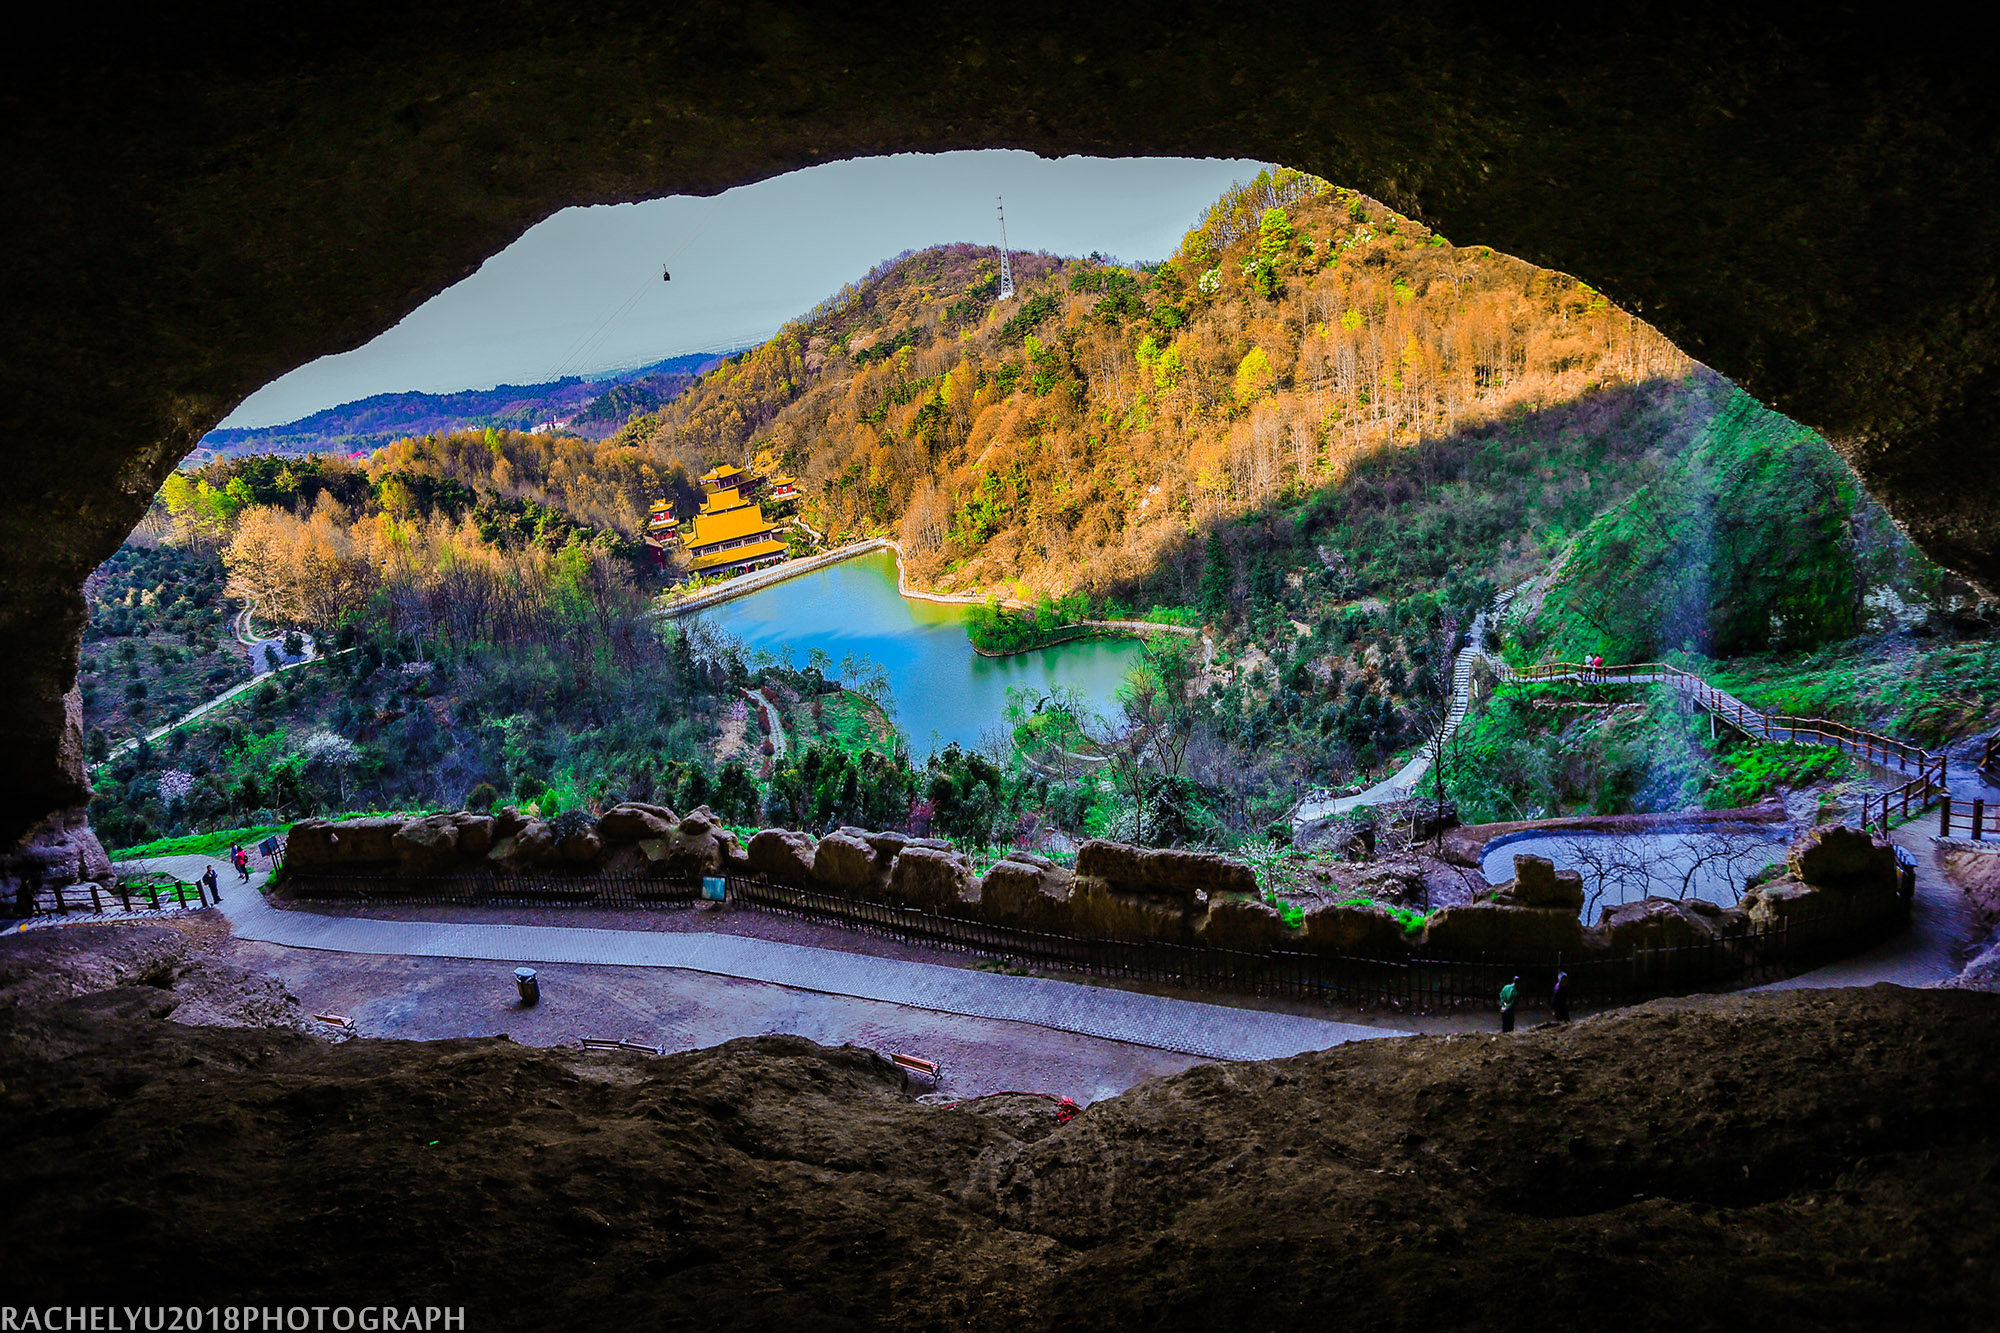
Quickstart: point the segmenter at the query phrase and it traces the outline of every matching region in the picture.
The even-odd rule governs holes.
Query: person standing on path
[[[1499,995],[1501,1022],[1501,1032],[1510,1034],[1515,1028],[1515,1010],[1518,997],[1519,976],[1515,977],[1501,988]]]
[[[1550,995],[1552,1017],[1556,1022],[1565,1023],[1570,1020],[1567,972],[1559,972]]]
[[[213,866],[209,864],[206,868],[201,880],[214,902],[220,904],[219,879]]]

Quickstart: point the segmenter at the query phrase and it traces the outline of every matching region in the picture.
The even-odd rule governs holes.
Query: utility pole
[[[998,214],[1001,234],[1001,267],[998,300],[1002,301],[1012,298],[1015,293],[1010,254],[1007,245],[1004,218],[1004,199],[996,195],[996,210]]]

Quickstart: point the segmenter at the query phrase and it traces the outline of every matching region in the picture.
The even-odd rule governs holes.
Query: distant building
[[[681,539],[692,575],[741,572],[785,558],[787,543],[773,535],[782,529],[764,518],[761,506],[746,496],[761,480],[732,465],[722,464],[700,478],[707,496]]]
[[[678,540],[679,521],[673,513],[670,501],[664,499],[653,501],[645,541],[651,552],[656,568],[666,568],[666,552],[670,543]]]

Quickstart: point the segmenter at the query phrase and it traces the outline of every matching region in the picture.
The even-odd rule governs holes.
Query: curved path
[[[258,891],[266,876],[260,872],[244,887],[217,857],[156,858],[146,864],[190,879],[213,863],[223,878],[221,910],[238,938],[279,945],[360,954],[489,960],[519,964],[563,963],[678,968],[816,992],[859,998],[972,1017],[1010,1021],[1214,1059],[1269,1059],[1322,1049],[1352,1040],[1407,1034],[1398,1031],[1289,1014],[1190,1001],[1052,979],[1017,976],[877,957],[713,932],[659,932],[594,928],[398,921],[333,916],[272,908]]]
[[[1472,667],[1480,661],[1490,665],[1501,679],[1592,684],[1664,684],[1726,724],[1746,734],[1801,743],[1833,745],[1879,765],[1909,772],[1913,761],[1902,757],[1893,762],[1887,752],[1864,754],[1854,746],[1828,737],[1806,734],[1788,726],[1788,720],[1767,715],[1688,672],[1646,664],[1555,670],[1546,667],[1522,673],[1483,648],[1486,617],[1503,609],[1526,583],[1499,594],[1492,605],[1475,616],[1468,647],[1460,652],[1455,664],[1453,696],[1448,714],[1438,733],[1401,769],[1387,779],[1353,795],[1304,801],[1294,812],[1294,827],[1357,808],[1406,798],[1459,727],[1469,708]],[[2000,791],[1966,759],[1952,760],[1946,756],[1946,789],[1955,800],[2000,801]]]
[[[761,690],[746,689],[742,690],[744,698],[754,707],[758,709],[765,721],[765,735],[772,743],[774,760],[786,758],[788,751],[788,742],[778,710]]]
[[[268,676],[320,660],[321,656],[313,639],[301,633],[304,649],[302,657],[284,661],[282,637],[264,638],[256,635],[250,623],[257,600],[252,596],[231,621],[233,638],[245,647],[252,676],[206,701],[174,720],[144,733],[144,741],[151,743],[196,720],[249,690]],[[110,748],[105,763],[136,747],[140,738],[129,738]],[[273,648],[282,662],[275,668],[269,667],[269,652]]]
[[[254,675],[266,675],[275,670],[313,660],[319,656],[314,639],[302,631],[298,631],[302,644],[302,654],[295,659],[285,652],[283,646],[283,635],[267,637],[256,635],[252,621],[257,608],[257,598],[251,595],[232,621],[232,628],[237,642],[244,646]],[[274,668],[268,664],[274,656],[280,665]]]
[[[1472,670],[1476,662],[1491,661],[1483,646],[1488,616],[1505,607],[1519,591],[1518,585],[1498,595],[1491,606],[1476,614],[1468,635],[1468,646],[1460,651],[1454,663],[1453,691],[1446,717],[1439,730],[1410,761],[1387,779],[1352,795],[1303,801],[1294,812],[1293,822],[1295,829],[1312,821],[1342,814],[1357,808],[1392,802],[1407,798],[1457,731],[1469,708]]]
[[[201,718],[256,687],[272,675],[297,669],[355,649],[349,648],[324,656],[310,649],[308,655],[295,661],[287,662],[274,670],[259,671],[250,678],[231,687],[170,722],[145,733],[144,739],[149,743],[156,741],[172,732]],[[134,748],[139,743],[137,738],[128,738],[110,748],[105,764]]]
[[[213,864],[222,878],[222,911],[238,938],[287,947],[366,955],[468,959],[513,964],[575,964],[673,968],[811,992],[895,1004],[938,1013],[1019,1023],[1212,1059],[1273,1059],[1362,1039],[1406,1035],[1406,1031],[1145,994],[1048,978],[1022,977],[850,953],[721,933],[378,920],[272,908],[262,896],[263,871],[243,886],[219,857],[184,856],[152,860],[146,864],[191,879]],[[1758,990],[1836,988],[1886,983],[1915,988],[1950,981],[1979,932],[1968,898],[1935,867],[1926,836],[1907,827],[1896,831],[1894,840],[1918,853],[1917,889],[1909,929],[1865,952]],[[1411,1030],[1463,1031],[1463,1024],[1405,1018]]]
[[[1913,853],[1917,862],[1916,887],[1909,928],[1866,951],[1785,980],[1756,988],[1764,990],[1847,987],[1888,983],[1908,987],[1932,986],[1959,975],[1965,954],[1976,948],[1981,931],[1970,897],[1949,880],[1935,863],[1933,838],[1915,823],[1893,830],[1889,840]]]

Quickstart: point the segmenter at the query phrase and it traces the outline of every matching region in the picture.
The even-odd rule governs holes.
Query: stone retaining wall
[[[969,859],[942,840],[846,827],[820,838],[785,829],[763,829],[742,846],[705,806],[683,816],[655,805],[627,802],[590,821],[545,822],[513,812],[441,814],[414,820],[301,821],[290,832],[287,877],[372,875],[416,881],[480,871],[584,876],[609,873],[685,880],[701,874],[752,875],[795,888],[1052,935],[1206,945],[1246,952],[1285,950],[1394,961],[1460,959],[1572,964],[1754,936],[1802,920],[1894,923],[1906,917],[1909,898],[1891,847],[1865,832],[1843,828],[1822,829],[1793,844],[1784,874],[1752,888],[1735,907],[1655,898],[1605,909],[1595,927],[1581,924],[1581,878],[1533,855],[1516,856],[1516,877],[1469,904],[1441,909],[1413,936],[1378,906],[1320,906],[1294,928],[1260,896],[1250,867],[1210,853],[1139,848],[1103,841],[1086,842],[1072,871],[1030,852],[1014,852],[979,876]]]

